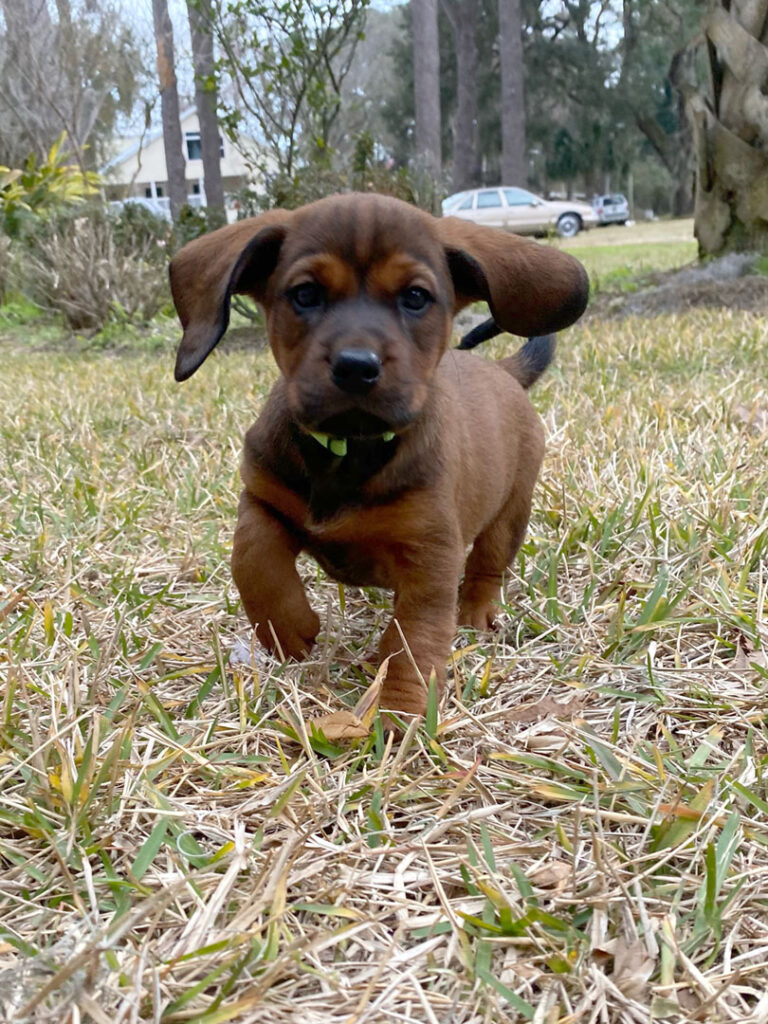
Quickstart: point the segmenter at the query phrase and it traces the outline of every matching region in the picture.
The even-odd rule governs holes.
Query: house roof
[[[149,131],[125,147],[103,165],[98,171],[102,175],[136,155],[139,151],[158,139],[162,137],[163,131],[162,126]],[[179,119],[182,124],[189,117],[196,114],[196,107],[190,107],[180,113]]]

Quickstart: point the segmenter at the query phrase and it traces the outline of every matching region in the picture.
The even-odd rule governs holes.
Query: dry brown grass
[[[367,658],[389,609],[386,594],[339,589],[307,561],[302,568],[326,623],[313,661],[283,666],[261,655],[255,671],[230,654],[249,640],[228,571],[240,439],[274,375],[268,354],[216,356],[183,388],[172,384],[170,356],[111,357],[3,349],[0,563],[3,689],[0,749],[0,1018],[19,1021],[376,1022],[768,1021],[768,737],[766,732],[768,543],[768,328],[751,315],[699,310],[685,316],[587,325],[563,336],[555,369],[533,394],[549,428],[549,453],[527,542],[507,588],[502,629],[493,637],[464,634],[455,651],[451,690],[439,727],[412,729],[401,745],[386,744],[379,731],[358,745],[334,745],[311,733],[312,717],[355,702],[374,675]]]

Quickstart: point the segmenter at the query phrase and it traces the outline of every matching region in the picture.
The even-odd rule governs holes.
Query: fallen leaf
[[[768,656],[765,650],[755,650],[754,646],[750,640],[742,634],[739,634],[737,642],[737,648],[734,656],[731,660],[728,667],[733,671],[749,671],[755,664],[768,669]]]
[[[556,860],[551,863],[544,865],[528,875],[528,879],[531,884],[540,888],[561,888],[567,879],[571,877],[572,871],[571,866],[562,861]]]
[[[768,428],[768,408],[762,406],[755,402],[751,407],[746,405],[742,404],[734,408],[733,415],[734,419],[741,424],[757,433],[765,432]]]
[[[371,727],[367,725],[353,712],[346,710],[340,710],[324,716],[311,720],[310,725],[311,729],[319,731],[329,740],[351,739],[367,737]]]
[[[380,665],[373,682],[366,690],[352,711],[345,709],[311,720],[309,724],[311,729],[321,731],[327,740],[339,740],[364,738],[369,734],[378,704],[381,690],[391,655]]]
[[[638,1000],[645,994],[648,982],[654,970],[654,959],[650,956],[645,942],[639,939],[628,945],[623,938],[619,938],[614,949],[614,964],[612,980],[624,995],[632,999]]]
[[[564,718],[570,717],[581,709],[585,699],[584,695],[578,695],[561,704],[549,695],[532,704],[527,704],[513,710],[506,716],[509,720],[523,724],[536,722],[546,717]]]

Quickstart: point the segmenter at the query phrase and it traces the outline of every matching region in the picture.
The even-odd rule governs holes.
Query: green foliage
[[[141,249],[147,253],[147,258],[164,266],[167,262],[167,248],[171,239],[171,226],[166,219],[155,214],[140,203],[125,202],[116,213],[110,214],[115,243],[121,251],[133,251]]]
[[[279,208],[293,209],[330,194],[352,191],[373,192],[390,195],[429,210],[432,206],[435,184],[428,176],[406,167],[395,168],[377,152],[375,141],[370,133],[362,132],[354,141],[352,153],[348,161],[343,161],[336,154],[332,160],[323,159],[307,161],[295,170],[293,174],[281,173],[268,176],[263,190],[258,193],[246,189],[238,196],[240,217],[252,216],[266,209]]]
[[[330,132],[341,108],[341,87],[352,60],[356,40],[361,38],[365,12],[371,0],[276,0],[266,3],[255,0],[222,0],[216,25],[222,56],[217,63],[222,124],[245,158],[263,172],[269,169],[292,178],[301,157],[315,163],[330,156]],[[248,136],[258,136],[261,144],[257,154],[248,142]]]
[[[62,149],[65,137],[63,133],[51,148],[45,161],[39,162],[34,154],[30,154],[21,170],[0,166],[0,229],[11,237],[19,237],[37,221],[49,219],[67,207],[81,203],[98,192],[99,176],[92,172],[83,172],[77,165],[65,162],[66,156]]]
[[[9,283],[9,274],[11,263],[10,240],[5,236],[0,235],[0,304],[3,303]]]
[[[549,4],[525,0],[522,5],[529,185],[542,193],[568,182],[590,194],[623,186],[628,172],[642,163],[644,184],[637,203],[666,212],[685,199],[685,188],[679,187],[690,147],[679,96],[670,79],[681,60],[700,13],[696,0],[650,0],[643,4],[612,0],[602,4],[596,18],[596,4],[577,2]],[[495,0],[478,0],[483,10],[478,19],[477,42],[481,56],[476,83],[482,176],[476,185],[500,183],[500,76],[498,58],[498,6]],[[383,102],[388,144],[399,166],[412,160],[414,111],[411,21],[407,5],[390,16],[399,18],[401,33],[392,50],[396,86]],[[457,98],[455,43],[446,18],[440,13],[439,30],[443,163],[451,164],[453,144],[452,130]]]
[[[173,250],[177,249],[188,242],[221,226],[217,212],[206,207],[195,208],[185,203],[181,210],[178,223],[174,227],[171,241]]]

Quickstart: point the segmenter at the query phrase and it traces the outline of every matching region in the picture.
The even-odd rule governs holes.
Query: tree
[[[220,100],[225,128],[248,161],[263,172],[292,178],[302,154],[305,160],[329,159],[331,134],[341,107],[342,85],[354,55],[356,40],[361,36],[369,0],[273,0],[265,3],[258,0],[216,0],[216,29],[223,53],[216,64],[222,96],[230,98]],[[257,139],[261,151],[257,154],[247,136]]]
[[[0,163],[19,167],[31,153],[42,161],[63,132],[66,136],[65,149],[84,171],[98,166],[107,142],[111,141],[117,116],[131,111],[141,70],[141,62],[133,32],[124,21],[122,11],[116,0],[103,0],[98,5],[88,0],[57,0],[54,7],[45,0],[0,0],[0,11],[5,32],[0,21]]]
[[[195,75],[195,99],[199,125],[206,203],[212,227],[226,223],[226,215],[220,156],[220,136],[217,115],[218,100],[215,73],[213,37],[213,18],[210,0],[186,0],[190,27],[193,66]]]
[[[621,71],[617,93],[617,99],[674,181],[675,189],[672,207],[674,215],[681,216],[691,213],[693,193],[692,134],[685,111],[685,101],[680,86],[693,72],[694,53],[689,44],[692,35],[697,29],[701,14],[699,0],[623,0],[622,13]]]
[[[527,126],[530,146],[537,156],[532,172],[533,183],[544,192],[552,181],[564,184],[569,193],[578,182],[589,193],[604,190],[606,176],[621,167],[622,159],[617,150],[633,132],[617,109],[615,91],[611,84],[617,73],[617,57],[608,40],[605,27],[606,2],[600,5],[598,16],[593,5],[583,0],[569,0],[557,6],[542,5],[533,12],[528,28],[525,56],[526,64],[525,87],[529,115]]]
[[[681,83],[694,133],[696,162],[695,230],[701,250],[709,254],[738,249],[766,250],[768,244],[768,0],[753,0],[749,3],[731,3],[727,0],[712,0],[703,25],[710,84],[697,90],[690,81]]]
[[[460,191],[481,183],[481,164],[479,146],[479,130],[477,108],[477,78],[478,64],[477,23],[479,7],[477,0],[440,0],[451,25],[455,40],[457,83],[457,100],[453,134],[453,191]]]
[[[175,66],[172,25],[166,0],[152,0],[153,18],[157,52],[157,67],[160,92],[164,148],[168,178],[171,215],[174,223],[178,223],[182,209],[187,203],[185,168],[185,160],[183,155],[178,93]]]
[[[436,179],[440,177],[442,163],[441,146],[440,71],[440,58],[438,32],[437,0],[411,0],[411,12],[413,31],[414,106],[415,110],[414,150],[417,162],[422,164],[429,174]]]
[[[522,21],[520,0],[499,0],[499,38],[501,81],[502,170],[501,177],[505,184],[525,186],[527,178],[526,134],[522,32]]]

